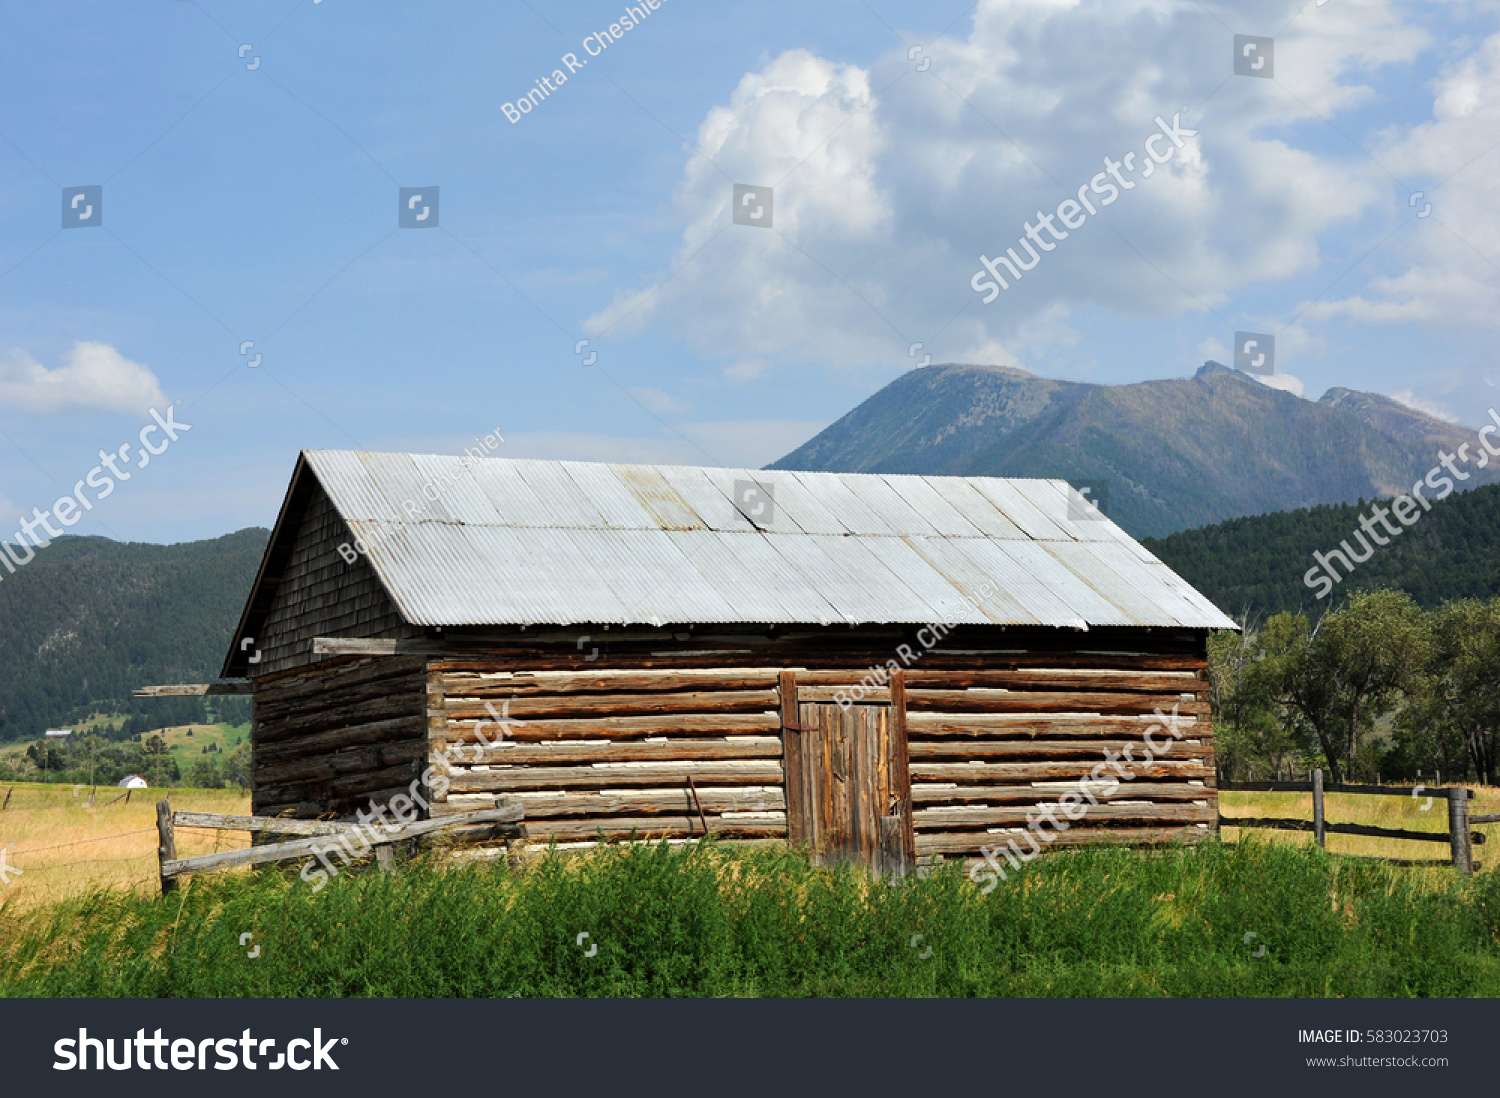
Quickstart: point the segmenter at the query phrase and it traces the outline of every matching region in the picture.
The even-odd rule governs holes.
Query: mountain
[[[1314,403],[1210,361],[1192,377],[1113,386],[1052,380],[1003,366],[943,365],[910,371],[769,468],[829,471],[1044,477],[1108,484],[1109,516],[1135,536],[1158,536],[1242,516],[1400,494],[1437,464],[1439,448],[1452,452],[1465,443],[1477,451],[1474,433],[1376,394],[1333,388]],[[1500,461],[1472,469],[1467,487],[1500,481]]]
[[[217,539],[166,546],[78,537],[59,537],[13,574],[0,570],[0,740],[37,737],[47,728],[81,720],[93,712],[139,716],[149,727],[205,720],[203,698],[133,699],[129,694],[138,686],[179,681],[211,681],[216,678],[270,533],[266,529],[250,528]]]
[[[1147,548],[1228,614],[1235,617],[1248,610],[1252,616],[1265,617],[1282,610],[1304,611],[1314,615],[1346,598],[1354,590],[1388,587],[1407,591],[1419,604],[1430,608],[1450,599],[1500,596],[1500,486],[1489,485],[1434,501],[1431,510],[1402,529],[1400,536],[1392,536],[1363,502],[1248,517],[1144,541]],[[1323,600],[1303,580],[1307,572],[1319,565],[1313,553],[1328,555],[1348,542],[1356,557],[1370,545],[1355,538],[1362,516],[1369,516],[1376,532],[1389,542],[1347,573],[1335,557],[1334,567],[1344,578]]]

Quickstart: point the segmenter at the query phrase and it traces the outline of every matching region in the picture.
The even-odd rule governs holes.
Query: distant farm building
[[[50,740],[65,740],[73,734],[72,730],[54,729],[47,729],[44,734],[44,738]]]
[[[823,858],[872,861],[898,847],[906,859],[974,858],[1015,838],[1074,789],[1103,790],[1111,757],[1133,770],[1054,835],[1058,846],[1093,841],[1153,843],[1210,833],[1218,815],[1205,663],[1207,631],[1234,623],[1061,481],[739,470],[312,451],[301,455],[222,674],[251,680],[253,812],[263,815],[347,818],[375,803],[434,817],[520,799],[529,841],[571,843],[626,837],[781,839],[807,844]],[[1175,739],[1158,722],[1176,711]]]
[[[145,778],[137,774],[132,774],[120,780],[116,786],[120,788],[133,789],[148,788],[149,784]]]

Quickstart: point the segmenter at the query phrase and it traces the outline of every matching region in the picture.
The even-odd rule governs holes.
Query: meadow
[[[1090,848],[1048,854],[984,896],[954,863],[900,882],[881,882],[856,869],[819,870],[793,851],[777,847],[614,845],[582,854],[544,853],[523,865],[454,865],[437,850],[403,862],[394,873],[345,871],[317,893],[291,871],[206,873],[165,898],[155,894],[153,833],[116,840],[139,844],[149,880],[77,881],[58,892],[46,879],[26,903],[17,878],[0,893],[0,996],[1371,996],[1500,996],[1500,876],[1490,868],[1466,880],[1449,869],[1413,869],[1366,862],[1306,847],[1301,836],[1262,832],[1243,841],[1148,851]],[[172,790],[175,807],[244,812],[228,792]],[[73,834],[91,826],[83,809],[39,803],[23,811],[72,821]],[[200,854],[225,839],[179,830],[180,849]],[[0,844],[18,845],[9,812],[0,816]],[[155,820],[148,797],[129,822],[148,828]],[[1282,806],[1253,805],[1257,815],[1285,814]]]
[[[98,890],[152,895],[159,890],[155,803],[166,795],[176,809],[233,814],[249,814],[250,794],[238,789],[135,789],[126,801],[126,790],[102,786],[94,790],[94,804],[89,804],[90,788],[60,784],[8,783],[0,786],[0,802],[10,790],[9,804],[0,813],[0,848],[9,867],[22,871],[0,887],[0,916],[19,909],[51,904]],[[176,835],[179,856],[190,857],[249,845],[249,833],[182,830]]]

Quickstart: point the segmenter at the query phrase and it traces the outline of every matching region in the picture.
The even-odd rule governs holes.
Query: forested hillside
[[[1391,544],[1379,548],[1321,600],[1303,580],[1308,570],[1318,566],[1314,552],[1329,553],[1347,540],[1358,555],[1362,544],[1353,536],[1370,507],[1365,502],[1328,506],[1242,518],[1145,541],[1146,547],[1227,613],[1237,618],[1244,610],[1262,618],[1283,610],[1318,612],[1330,605],[1345,602],[1353,591],[1395,587],[1408,593],[1420,606],[1431,609],[1448,600],[1500,596],[1500,486],[1484,486],[1434,502],[1431,510],[1395,538],[1375,526]]]
[[[209,681],[216,678],[269,535],[265,529],[250,528],[217,539],[168,546],[74,537],[59,538],[14,574],[0,573],[0,741],[35,738],[48,726],[66,726],[96,713],[138,718],[119,731],[123,735],[165,725],[204,721],[207,716],[202,698],[131,699],[131,690],[143,685],[181,681]],[[220,710],[216,714],[232,720],[241,714]]]

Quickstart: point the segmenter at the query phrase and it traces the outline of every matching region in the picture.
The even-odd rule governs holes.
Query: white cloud
[[[654,388],[638,387],[626,391],[652,412],[658,414],[687,412],[690,406],[662,391]]]
[[[1418,412],[1452,423],[1457,423],[1459,419],[1434,405],[1419,399],[1410,389],[1392,394],[1392,399]]]
[[[656,322],[740,379],[754,378],[767,362],[851,368],[901,363],[909,343],[922,340],[936,359],[1013,363],[1068,343],[1066,316],[1092,306],[1135,316],[1170,315],[1222,304],[1239,287],[1315,270],[1321,232],[1355,219],[1390,193],[1381,169],[1358,158],[1318,155],[1292,147],[1274,134],[1286,126],[1335,116],[1372,98],[1363,76],[1384,64],[1410,62],[1429,42],[1425,31],[1403,24],[1386,0],[1342,0],[1339,13],[1295,20],[1277,39],[1277,78],[1296,98],[1261,80],[1231,82],[1180,123],[1200,132],[1145,179],[1143,143],[1183,105],[1202,104],[1212,56],[1230,63],[1222,27],[1193,6],[1141,0],[1085,6],[1036,0],[981,0],[969,35],[923,43],[930,70],[918,73],[902,47],[865,69],[803,50],[785,52],[742,78],[726,103],[707,112],[673,202],[683,235],[668,270],[639,289],[623,290],[587,324],[591,334],[621,337]],[[1128,151],[1136,155],[1136,186],[1043,254],[1042,263],[987,307],[969,285],[980,254],[1003,255],[1040,211],[1050,212]],[[731,181],[774,187],[774,226],[769,230],[731,223]],[[1258,17],[1268,25],[1285,23],[1304,3],[1286,0]]]
[[[1304,397],[1304,383],[1293,375],[1281,373],[1271,375],[1249,375],[1268,387],[1288,392],[1300,398]]]
[[[1392,128],[1376,156],[1398,178],[1414,181],[1412,194],[1401,193],[1390,226],[1401,230],[1386,248],[1404,269],[1371,280],[1362,293],[1312,306],[1307,315],[1322,318],[1342,315],[1363,322],[1459,322],[1492,329],[1500,320],[1500,221],[1494,214],[1500,198],[1500,155],[1495,139],[1500,129],[1500,34],[1494,34],[1451,65],[1434,82],[1433,118],[1408,130]]]
[[[1216,361],[1222,364],[1226,364],[1231,356],[1231,352],[1225,344],[1215,337],[1208,337],[1198,344],[1196,350],[1206,360]]]
[[[24,351],[13,350],[7,359],[0,361],[0,407],[42,413],[52,413],[73,408],[140,413],[168,403],[157,379],[148,367],[125,358],[115,347],[99,342],[76,342],[68,355],[65,364],[50,371]]]

